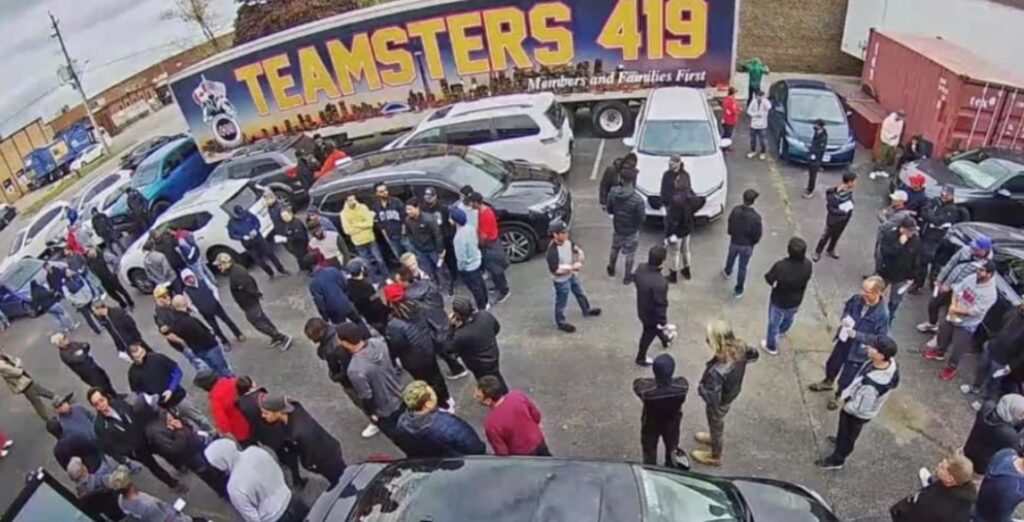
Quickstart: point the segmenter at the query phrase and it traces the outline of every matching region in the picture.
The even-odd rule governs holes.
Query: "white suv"
[[[727,170],[721,149],[722,145],[715,115],[703,92],[697,88],[667,87],[651,91],[641,111],[632,137],[626,138],[624,142],[638,158],[637,188],[645,198],[648,216],[664,216],[665,208],[660,199],[661,178],[668,167],[670,155],[681,156],[686,171],[690,174],[693,192],[706,198],[706,203],[696,214],[699,219],[713,219],[721,216],[725,208],[727,188]]]
[[[574,135],[571,128],[568,114],[551,93],[498,96],[470,102],[457,103],[435,111],[411,131],[386,146],[384,150],[414,145],[445,144],[472,146],[504,160],[523,160],[543,165],[561,174],[568,172],[571,166]]]
[[[260,222],[261,233],[265,236],[269,235],[273,227],[268,210],[261,196],[263,191],[247,180],[229,180],[216,185],[193,190],[159,216],[150,230],[159,229],[166,231],[178,228],[183,228],[192,232],[201,252],[201,257],[211,263],[219,253],[225,252],[231,255],[236,261],[240,261],[245,252],[243,245],[229,237],[227,227],[231,211],[235,205],[240,205],[256,215]],[[129,247],[120,262],[119,272],[121,278],[143,293],[151,293],[155,284],[149,279],[144,270],[142,245],[149,237],[148,233],[143,235]]]

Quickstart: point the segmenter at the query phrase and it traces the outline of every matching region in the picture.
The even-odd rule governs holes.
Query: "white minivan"
[[[647,216],[664,216],[665,210],[660,197],[661,179],[668,166],[669,158],[673,155],[681,156],[685,169],[690,175],[694,192],[706,198],[706,204],[696,213],[697,219],[714,219],[722,215],[725,209],[727,188],[727,170],[721,149],[723,145],[714,113],[702,90],[682,87],[666,87],[652,90],[644,104],[638,117],[633,136],[624,139],[624,143],[637,156],[638,166],[637,189],[645,197]]]
[[[571,166],[574,136],[567,113],[551,92],[545,93],[497,96],[475,101],[456,103],[433,112],[413,130],[385,146],[384,151],[406,146],[430,144],[446,144],[471,146],[504,160],[522,160],[543,165],[561,174],[568,172]]]

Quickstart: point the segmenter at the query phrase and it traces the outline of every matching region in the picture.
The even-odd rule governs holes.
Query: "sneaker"
[[[731,278],[731,273],[730,275],[727,271],[723,269],[721,272],[722,278],[726,280],[727,280]]]
[[[844,467],[844,463],[838,463],[829,459],[828,457],[824,459],[819,459],[815,461],[815,465],[820,468],[824,470],[839,470]]]
[[[925,467],[921,467],[918,472],[918,476],[920,483],[922,487],[926,487],[931,484],[932,477],[932,473]]]
[[[834,396],[829,399],[829,401],[827,404],[827,410],[832,411],[836,411],[839,407],[839,402],[837,397]]]
[[[683,276],[685,280],[690,280],[692,276],[690,267],[684,267],[681,271],[681,275]]]
[[[826,251],[826,255],[831,258],[835,260],[839,260],[841,258],[833,251]]]
[[[76,330],[83,324],[80,322],[75,322],[70,329],[71,330]]]
[[[816,253],[812,256],[812,260],[813,262],[817,262],[820,260],[821,256],[821,254],[817,252],[815,252]]]
[[[285,270],[279,272],[279,275],[283,277],[289,277],[293,275],[292,272]]]
[[[934,337],[928,341],[925,346],[929,349],[936,349],[937,347],[937,339],[938,338]]]
[[[938,331],[937,325],[927,322],[923,322],[916,326],[917,331],[924,333],[934,333]]]
[[[767,159],[767,155],[766,154],[762,152],[759,156],[759,159],[763,161]]]
[[[811,199],[815,196],[814,192],[806,192],[802,194],[801,197],[805,199]]]
[[[668,349],[673,342],[677,336],[677,331],[674,329],[669,329],[667,335],[668,341],[662,343],[662,349]]]
[[[285,352],[289,350],[293,342],[293,336],[287,336],[285,340],[279,344],[278,348],[280,352]]]
[[[717,467],[721,465],[721,459],[713,456],[712,452],[705,450],[694,450],[691,455],[694,461],[704,465]]]
[[[976,395],[980,393],[980,389],[968,384],[964,384],[959,387],[962,394],[968,395]]]
[[[643,361],[639,360],[635,361],[635,363],[639,366],[648,367],[646,366],[651,366],[653,363],[653,359],[650,357],[646,357]]]
[[[0,451],[0,458],[5,458],[9,455],[10,451],[5,449],[5,450]]]
[[[678,275],[677,271],[671,270],[673,271],[669,271],[669,273],[666,279],[668,283],[674,284],[678,282]]]
[[[760,345],[763,350],[770,355],[777,356],[779,352],[777,348],[771,349],[768,347],[766,339],[762,339]]]
[[[573,333],[576,331],[576,327],[573,325],[569,323],[564,323],[557,325],[557,328],[563,332],[568,333]]]
[[[236,341],[242,343],[246,342],[247,339],[245,335],[239,335],[236,337]]]
[[[755,157],[756,153],[754,152],[750,152],[746,154],[746,158],[751,159]]]
[[[609,277],[614,277],[616,272],[615,266],[611,265],[606,266],[606,272]]]
[[[709,432],[699,431],[694,434],[694,439],[697,443],[710,446],[712,442],[711,436]]]
[[[827,379],[822,381],[814,383],[808,386],[808,389],[813,392],[820,392],[831,391],[835,390],[835,383]]]
[[[926,349],[922,351],[922,355],[925,359],[937,361],[940,361],[944,359],[944,354],[934,349]]]
[[[733,296],[735,300],[736,299],[740,299],[744,296],[744,292],[742,291],[738,291],[740,292],[734,292]]]
[[[511,295],[511,292],[512,291],[508,290],[496,298],[496,304],[500,304],[503,303],[508,300]]]
[[[182,482],[178,482],[172,489],[175,493],[180,494],[186,494],[189,490],[188,485]]]
[[[451,380],[456,380],[464,378],[469,375],[469,373],[468,369],[463,369],[463,371],[459,373],[451,375],[449,378]]]
[[[12,439],[8,439],[4,444],[2,449],[6,450],[13,446],[14,442]]]
[[[595,307],[590,309],[583,313],[584,316],[589,317],[596,317],[600,316],[602,312],[601,308],[600,308]]]
[[[375,424],[369,423],[360,434],[364,438],[371,438],[380,433],[380,429]]]
[[[944,381],[949,381],[955,378],[958,372],[956,368],[952,368],[946,367],[940,374],[940,379]]]
[[[222,342],[221,345],[223,352],[227,353],[231,351],[232,347],[232,345],[228,342]]]
[[[633,284],[635,279],[633,275],[629,274],[624,277],[622,281],[622,284],[628,286]]]

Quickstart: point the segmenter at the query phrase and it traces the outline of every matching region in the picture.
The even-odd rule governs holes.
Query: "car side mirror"
[[[623,139],[623,144],[628,147],[631,148],[635,147],[636,143],[636,141],[634,137],[627,137]]]
[[[1006,198],[1010,198],[1011,194],[1009,190],[1002,188],[997,191],[996,194],[1001,197]]]

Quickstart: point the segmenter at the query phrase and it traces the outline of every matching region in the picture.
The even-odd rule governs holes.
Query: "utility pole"
[[[83,87],[78,73],[74,66],[74,62],[70,56],[59,27],[59,23],[53,13],[48,12],[54,32],[50,37],[57,39],[66,62],[67,72],[69,78],[72,85],[80,95],[84,107],[95,132],[99,139],[99,143],[104,153],[109,153],[108,144],[105,135],[98,124]]]

